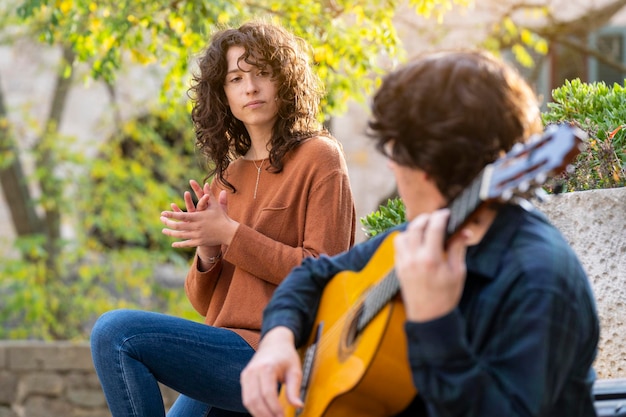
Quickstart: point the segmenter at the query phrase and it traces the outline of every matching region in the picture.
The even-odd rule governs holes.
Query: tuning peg
[[[538,134],[534,134],[530,136],[527,141],[529,143],[534,143],[540,140],[542,136],[543,135]]]
[[[504,201],[509,201],[513,196],[513,192],[511,189],[507,189],[503,191],[501,195],[501,199]]]
[[[522,193],[526,193],[530,188],[530,182],[528,181],[523,181],[517,186],[518,190]]]
[[[548,200],[549,196],[549,195],[544,189],[539,187],[534,190],[534,194],[536,199],[540,202],[543,203]]]
[[[535,182],[538,184],[544,184],[548,177],[546,173],[544,172],[542,172],[536,175]]]
[[[518,205],[524,209],[528,211],[532,211],[533,207],[532,203],[526,199],[521,197],[516,197],[512,199],[512,202]]]
[[[523,148],[524,150],[525,146],[523,143],[518,142],[516,143],[515,143],[511,149],[511,153],[515,153],[513,154],[520,152]]]

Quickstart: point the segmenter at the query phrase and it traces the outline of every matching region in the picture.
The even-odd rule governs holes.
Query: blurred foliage
[[[528,68],[533,68],[536,64],[534,56],[545,56],[548,51],[548,41],[543,37],[526,27],[515,22],[511,16],[504,15],[501,20],[497,20],[490,29],[490,34],[485,40],[482,46],[491,51],[497,51],[510,50],[516,61],[522,66]],[[549,11],[546,7],[539,4],[535,5],[529,4],[518,5],[525,10],[526,14],[539,18],[546,15]]]
[[[225,25],[236,26],[252,18],[275,20],[306,40],[311,44],[316,68],[329,92],[322,107],[327,114],[345,110],[348,98],[364,100],[376,88],[383,70],[381,62],[393,62],[404,57],[392,18],[401,5],[397,0],[336,0],[330,1],[308,0],[253,0],[249,1],[221,0],[204,1],[190,0],[148,1],[120,0],[23,0],[18,10],[20,20],[36,28],[41,40],[50,44],[61,43],[68,45],[74,50],[78,61],[90,63],[91,77],[112,83],[127,58],[136,63],[159,65],[165,72],[161,93],[164,99],[178,98],[186,89],[190,66],[193,62],[193,55],[201,52],[214,28]],[[437,17],[455,4],[467,5],[471,0],[408,0],[408,5],[418,13]]]
[[[196,155],[194,131],[184,107],[180,106],[173,112],[167,112],[161,109],[127,122],[121,131],[104,143],[98,156],[90,166],[84,193],[84,213],[89,213],[89,217],[84,217],[81,226],[97,239],[103,247],[96,249],[128,247],[143,247],[151,250],[168,251],[172,240],[161,233],[162,225],[159,219],[160,210],[170,210],[170,203],[181,200],[184,191],[189,190],[188,181],[193,178],[201,183],[205,175],[202,169],[200,156]]]
[[[65,81],[83,77],[83,82],[103,82],[114,100],[117,75],[139,64],[153,69],[163,80],[159,93],[163,108],[124,124],[122,130],[105,142],[94,157],[71,138],[59,134],[58,113],[41,126],[34,126],[38,142],[21,155],[1,152],[0,168],[20,159],[45,159],[49,164],[36,167],[35,175],[19,179],[38,189],[50,182],[53,192],[29,201],[42,215],[42,232],[18,237],[14,246],[18,256],[4,254],[0,263],[0,338],[87,339],[94,319],[105,310],[122,307],[149,309],[198,320],[202,319],[189,306],[182,288],[168,289],[154,278],[164,264],[177,266],[185,273],[191,251],[171,249],[171,240],[162,235],[159,215],[172,201],[182,205],[182,194],[191,177],[202,181],[204,172],[197,162],[185,93],[196,56],[201,53],[212,32],[220,26],[237,26],[252,17],[277,21],[310,43],[315,67],[328,91],[323,107],[325,118],[343,111],[349,98],[364,101],[379,84],[382,73],[405,57],[392,21],[395,13],[412,9],[417,13],[437,19],[454,5],[468,5],[472,0],[357,0],[254,0],[243,2],[231,0],[200,1],[196,0],[143,1],[131,0],[22,0],[0,4],[0,42],[8,43],[20,39],[36,39],[64,51],[57,72]],[[72,231],[67,241],[57,238],[61,226]],[[65,103],[54,101],[50,107],[62,113]],[[9,127],[5,131],[20,135]],[[46,207],[60,210],[47,212]]]
[[[122,130],[101,145],[97,157],[90,162],[85,159],[83,149],[68,147],[68,139],[59,138],[48,152],[58,147],[64,149],[63,159],[67,168],[72,161],[74,168],[87,168],[87,175],[65,174],[68,192],[55,197],[54,202],[66,208],[66,216],[77,220],[74,239],[58,243],[63,246],[56,263],[59,275],[53,277],[45,266],[49,253],[44,246],[45,238],[39,235],[17,238],[16,247],[22,255],[19,259],[7,257],[0,264],[0,291],[3,295],[0,305],[0,339],[86,339],[94,319],[104,311],[115,308],[141,308],[166,312],[195,320],[202,319],[191,307],[180,286],[172,290],[154,277],[163,264],[174,265],[180,276],[168,278],[182,282],[192,251],[171,249],[172,240],[161,233],[160,211],[169,209],[171,201],[183,206],[182,195],[190,178],[202,180],[204,175],[196,155],[192,128],[185,108],[181,106],[177,112],[158,110],[127,122]]]
[[[614,84],[611,88],[603,82],[585,83],[575,78],[552,92],[553,102],[548,103],[548,111],[543,114],[543,119],[546,124],[565,122],[576,124],[589,135],[584,148],[573,165],[573,169],[555,179],[556,183],[564,187],[563,191],[577,191],[621,187],[626,186],[626,126],[626,91],[624,85]]]

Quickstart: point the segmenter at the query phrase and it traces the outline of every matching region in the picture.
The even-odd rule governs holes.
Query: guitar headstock
[[[480,187],[480,197],[481,201],[496,200],[507,201],[514,197],[527,198],[549,178],[564,171],[580,152],[586,135],[581,129],[567,124],[558,124],[547,127],[543,134],[531,138],[527,144],[519,144],[504,156],[485,168]]]
[[[447,236],[451,236],[455,232],[468,220],[469,216],[486,202],[495,201],[508,201],[514,198],[526,199],[542,191],[541,186],[548,178],[565,170],[580,152],[586,135],[583,131],[576,127],[564,124],[548,126],[543,134],[530,138],[528,143],[515,145],[506,155],[485,167],[478,177],[455,198],[450,205],[451,213],[447,227]]]

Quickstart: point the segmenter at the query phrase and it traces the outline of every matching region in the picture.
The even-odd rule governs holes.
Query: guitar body
[[[398,295],[376,315],[362,332],[355,334],[356,321],[362,306],[364,295],[394,267],[393,235],[390,235],[381,245],[364,269],[359,272],[346,271],[334,276],[325,289],[319,307],[314,329],[321,325],[319,335],[316,331],[300,353],[304,353],[315,343],[315,352],[307,389],[303,396],[305,407],[301,410],[296,410],[287,402],[283,387],[280,394],[280,400],[288,416],[313,417],[343,417],[347,416],[376,417],[391,416],[405,409],[417,393],[413,385],[408,359],[406,337],[404,333],[405,312]]]

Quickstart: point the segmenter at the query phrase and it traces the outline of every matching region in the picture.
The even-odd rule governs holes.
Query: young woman
[[[195,75],[190,90],[194,105],[192,113],[199,148],[210,161],[209,175],[214,181],[203,186],[192,180],[190,184],[197,198],[195,205],[189,191],[184,194],[185,211],[172,203],[172,210],[161,213],[165,234],[177,239],[173,247],[196,247],[196,256],[186,279],[185,288],[190,302],[204,318],[204,324],[151,312],[120,310],[105,313],[95,324],[91,338],[93,360],[113,416],[164,416],[165,412],[157,381],[182,393],[168,413],[169,417],[233,415],[246,412],[241,400],[239,376],[258,345],[263,309],[282,279],[306,257],[343,252],[353,244],[356,218],[345,161],[339,144],[318,121],[318,108],[322,90],[310,67],[305,43],[278,25],[252,21],[236,29],[226,29],[216,33],[199,62],[199,73]]]

